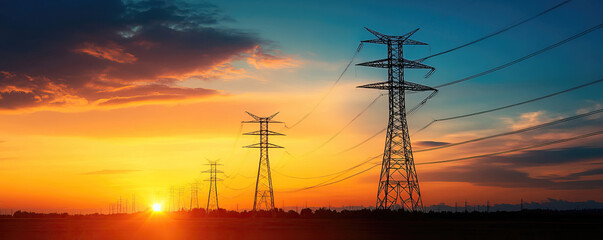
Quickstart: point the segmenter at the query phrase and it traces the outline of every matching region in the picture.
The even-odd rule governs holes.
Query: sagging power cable
[[[373,135],[359,143],[343,150],[334,155],[338,155],[352,150],[362,145],[376,137],[387,130],[387,128],[383,128]],[[426,104],[427,101],[435,96],[438,92],[439,91],[433,91],[431,94],[424,99],[418,104],[416,105],[408,111],[407,110],[407,115],[410,115],[415,112],[421,107]]]
[[[417,163],[414,165],[422,165],[435,164],[453,162],[481,158],[498,155],[530,149],[540,147],[561,143],[567,142],[603,134],[603,129],[602,131],[598,131],[574,137],[563,139],[542,143],[513,149],[492,153],[473,156],[445,160],[435,161],[429,162]]]
[[[603,23],[600,24],[563,40],[554,44],[532,53],[507,63],[488,70],[471,76],[454,81],[433,87],[437,89],[455,84],[469,80],[500,70],[528,59],[535,56],[562,45],[578,38],[594,31],[597,30],[603,26]]]
[[[597,110],[591,111],[583,114],[579,114],[574,116],[560,119],[542,124],[537,125],[517,130],[488,136],[464,141],[455,143],[448,144],[440,146],[424,149],[414,150],[415,153],[419,152],[423,152],[436,150],[451,147],[460,145],[470,143],[476,142],[493,138],[515,134],[542,128],[570,121],[589,116],[603,112],[603,109],[599,109]]]
[[[332,176],[336,176],[324,182],[326,182],[335,179],[340,176],[348,172],[366,164],[377,158],[381,157],[383,154],[379,154],[379,155],[372,157],[371,157],[364,161],[356,165],[346,169],[336,172],[328,174],[318,176],[308,177],[303,177],[287,175],[277,171],[273,171],[278,174],[286,177],[298,179],[315,179],[328,177]]]
[[[444,118],[436,119],[433,120],[426,125],[415,132],[415,134],[422,131],[427,128],[433,124],[437,122],[452,120],[457,119],[474,116],[478,115],[492,112],[509,108],[529,103],[537,101],[551,97],[561,94],[573,91],[584,87],[603,82],[603,78],[597,80],[586,83],[578,86],[563,90],[553,93],[539,97],[520,102],[499,107],[491,109],[481,111],[467,114]]]
[[[385,95],[386,94],[379,94],[371,103],[364,108],[355,116],[345,125],[338,131],[328,139],[324,142],[312,150],[311,150],[304,154],[305,155],[311,154],[312,153],[320,149],[326,145],[338,136],[348,127],[378,101],[381,97]]]
[[[423,165],[443,163],[459,161],[481,158],[509,153],[519,151],[540,147],[556,144],[562,143],[585,138],[599,135],[603,134],[603,131],[598,131],[574,137],[558,140],[524,147],[507,150],[498,152],[468,157],[459,158],[439,161],[427,162],[421,163],[417,163],[414,165]],[[353,174],[344,178],[333,181],[328,180],[318,184],[286,192],[297,192],[306,190],[316,188],[322,187],[338,183],[359,175],[368,171],[382,164],[375,161],[372,166],[359,172]]]
[[[414,61],[422,62],[427,59],[444,54],[457,50],[476,43],[509,30],[523,24],[528,22],[549,12],[555,9],[560,7],[565,4],[570,2],[572,0],[567,0],[565,1],[560,3],[538,14],[517,23],[508,26],[500,30],[470,42],[451,49],[431,55],[416,60]]]
[[[302,122],[312,114],[318,107],[330,94],[334,89],[337,84],[339,83],[343,76],[347,71],[360,51],[361,51],[363,47],[363,43],[361,42],[358,46],[355,52],[350,60],[342,72],[337,79],[328,90],[319,100],[313,107],[312,109],[296,122],[292,125],[291,126],[285,125],[285,128],[290,129],[294,128],[296,126]]]

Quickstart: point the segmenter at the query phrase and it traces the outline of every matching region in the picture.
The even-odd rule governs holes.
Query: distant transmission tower
[[[191,192],[190,205],[189,210],[191,210],[194,208],[199,208],[198,193],[198,184],[196,183],[192,183],[191,186]]]
[[[223,164],[218,164],[217,161],[210,161],[210,163],[205,165],[210,165],[210,169],[204,172],[210,174],[210,178],[205,180],[210,182],[209,192],[207,206],[206,205],[206,209],[209,213],[209,211],[219,210],[218,194],[217,187],[217,181],[222,181],[222,179],[217,178],[217,173],[222,173],[222,171],[218,170],[217,171],[217,166]]]
[[[178,207],[177,211],[182,211],[185,207],[185,188],[186,187],[182,186],[179,188],[178,197]]]
[[[269,130],[269,123],[283,123],[278,121],[272,121],[272,118],[276,116],[278,112],[268,117],[260,117],[250,113],[246,112],[248,114],[255,120],[253,121],[243,121],[243,123],[259,123],[260,127],[260,130],[247,133],[243,135],[260,135],[260,142],[252,145],[244,146],[247,148],[260,148],[260,158],[258,172],[256,182],[255,195],[254,200],[253,211],[264,210],[269,211],[275,209],[271,174],[268,150],[270,148],[282,148],[282,147],[268,142],[268,135],[285,135],[280,133]]]
[[[168,208],[170,212],[175,210],[174,209],[176,208],[175,203],[175,187],[171,185],[169,195],[170,195],[169,206]]]
[[[410,82],[404,80],[404,68],[425,69],[432,69],[426,76],[427,78],[436,68],[403,58],[403,45],[428,45],[408,38],[419,29],[401,36],[393,36],[382,34],[367,28],[377,39],[361,41],[365,43],[387,44],[388,58],[361,63],[356,65],[388,69],[388,81],[357,86],[361,88],[370,88],[382,90],[388,90],[389,98],[389,119],[378,190],[376,208],[381,209],[389,209],[402,208],[412,211],[421,210],[423,206],[412,151],[406,118],[405,99],[405,91],[438,91],[433,88]]]

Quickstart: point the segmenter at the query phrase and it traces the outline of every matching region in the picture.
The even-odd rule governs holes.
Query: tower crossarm
[[[243,147],[246,148],[282,148],[284,147],[280,146],[270,143],[266,143],[268,144],[264,145],[261,143],[255,143],[257,144],[253,144],[249,145]]]
[[[215,178],[211,179],[206,179],[203,181],[223,181],[223,179],[219,178]]]
[[[404,90],[417,91],[437,91],[437,89],[419,84],[410,82],[399,83],[393,82],[395,83],[385,82],[377,82],[379,83],[364,84],[366,85],[356,86],[359,88],[369,88],[374,89],[387,90],[391,88],[403,88]]]
[[[406,34],[399,36],[395,36],[383,34],[365,27],[366,31],[367,30],[377,37],[377,39],[367,40],[361,42],[366,43],[368,43],[387,44],[392,41],[399,42],[404,45],[427,45],[429,44],[414,40],[408,38],[420,29],[418,29],[418,28]]]
[[[429,44],[422,42],[410,39],[407,39],[402,42],[403,45],[429,45]],[[370,40],[364,40],[360,42],[364,43],[368,43],[383,44],[387,44],[387,40],[379,39],[372,39]]]
[[[257,120],[259,121],[243,121],[240,123],[262,123],[266,122],[271,123],[285,123],[281,121],[277,121],[269,120],[261,121]]]
[[[397,59],[391,59],[391,63],[390,64],[390,59],[385,58],[387,59],[383,59],[365,62],[356,64],[356,65],[360,66],[364,66],[382,68],[386,68],[398,66],[403,66],[404,68],[421,69],[429,69],[435,72],[435,68],[418,62],[406,59],[402,59],[402,61],[401,61]]]
[[[269,131],[261,131],[257,130],[259,131],[247,132],[249,133],[243,133],[243,135],[261,135],[265,134],[268,135],[272,135],[285,136],[285,134],[280,133],[268,130]]]

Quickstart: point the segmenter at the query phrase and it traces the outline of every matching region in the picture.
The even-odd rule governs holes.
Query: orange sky
[[[257,141],[256,137],[240,135],[258,128],[240,123],[250,119],[245,110],[263,117],[280,112],[274,119],[292,125],[320,103],[308,118],[292,129],[276,123],[271,128],[287,135],[271,138],[271,142],[286,147],[270,151],[276,206],[375,206],[379,167],[337,184],[305,190],[300,189],[330,180],[335,181],[366,169],[373,163],[367,164],[336,178],[298,179],[285,176],[310,177],[341,171],[382,153],[385,135],[380,135],[352,151],[340,152],[363,141],[387,125],[387,97],[383,97],[327,144],[323,144],[380,95],[377,90],[359,89],[355,86],[386,80],[386,71],[352,66],[331,92],[331,86],[345,67],[358,42],[373,37],[358,25],[316,24],[309,17],[302,30],[284,23],[303,19],[283,16],[283,23],[263,17],[236,23],[210,3],[197,9],[168,1],[150,7],[147,2],[84,1],[78,11],[61,5],[32,8],[17,2],[1,27],[8,26],[10,34],[0,40],[0,133],[0,209],[32,209],[40,211],[57,211],[61,209],[101,209],[105,211],[120,198],[129,199],[134,194],[140,210],[156,202],[166,204],[170,187],[185,187],[188,195],[191,182],[200,182],[200,206],[206,206],[208,183],[204,181],[207,160],[221,160],[224,180],[219,186],[221,208],[249,209],[253,203],[253,187],[259,156],[257,150],[241,148]],[[460,120],[433,124],[428,130],[415,134],[418,129],[434,119],[469,113],[530,99],[596,79],[599,68],[567,71],[567,59],[579,59],[586,64],[598,64],[598,54],[576,57],[574,53],[600,46],[600,41],[594,38],[573,49],[557,52],[538,65],[490,75],[466,84],[444,89],[408,120],[414,149],[428,148],[432,144],[452,143],[541,124],[601,108],[600,86],[596,85],[533,104]],[[424,205],[467,201],[472,204],[518,203],[522,199],[533,202],[553,198],[575,201],[603,200],[601,178],[601,135],[565,143],[496,157],[433,165],[417,165]],[[600,130],[602,113],[549,128],[435,151],[415,153],[415,163],[421,163],[483,154],[565,138]],[[518,38],[487,49],[467,49],[468,54],[433,62],[438,71],[429,79],[422,78],[426,71],[407,71],[407,79],[429,86],[474,74],[541,47],[541,38]],[[449,36],[443,35],[449,21],[441,20],[442,24],[420,33],[417,40],[438,42],[433,49],[445,50]],[[384,58],[384,46],[365,46],[358,58],[367,61]],[[479,35],[499,26],[475,26],[463,20],[453,27]],[[407,96],[407,107],[413,107],[429,94],[421,93]],[[453,40],[459,43],[471,41],[475,36],[455,33]],[[404,53],[421,56],[431,53],[431,47]],[[506,50],[506,44],[522,45],[521,54]],[[384,28],[403,32],[411,26],[392,25]],[[551,30],[542,36],[559,37],[564,34]],[[244,19],[249,10],[232,9]],[[167,16],[156,16],[147,12],[154,8]],[[262,31],[244,29],[257,22]],[[356,14],[338,13],[340,17],[356,18]],[[325,33],[346,33],[324,39]],[[504,22],[517,21],[513,19],[497,19]]]

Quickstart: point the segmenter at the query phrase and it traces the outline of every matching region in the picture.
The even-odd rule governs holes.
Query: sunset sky
[[[280,112],[274,119],[293,125],[320,103],[310,116],[291,129],[276,123],[272,128],[287,135],[271,137],[271,142],[286,148],[270,150],[276,206],[374,206],[380,169],[376,167],[353,178],[324,187],[300,190],[326,181],[332,177],[309,179],[288,178],[321,176],[347,169],[383,152],[385,133],[348,152],[339,153],[361,142],[387,126],[387,96],[381,98],[330,142],[323,144],[381,94],[378,90],[356,88],[358,85],[386,80],[388,71],[352,65],[334,89],[329,90],[354,53],[360,41],[374,38],[364,26],[389,35],[402,35],[420,27],[411,38],[431,45],[405,47],[405,58],[416,59],[467,43],[548,9],[562,1],[355,1],[279,1],[229,0],[202,2],[92,0],[40,1],[3,2],[0,19],[0,209],[105,209],[120,198],[135,195],[140,208],[167,201],[170,185],[179,188],[201,180],[199,202],[204,207],[207,199],[207,160],[221,160],[224,181],[218,184],[221,208],[251,208],[259,151],[241,147],[258,141],[257,137],[240,135],[259,127],[241,122],[252,119],[245,111],[265,117]],[[445,88],[408,119],[414,150],[530,127],[603,108],[603,83],[597,84],[532,103],[473,117],[439,122],[418,133],[414,133],[432,120],[480,111],[528,100],[603,78],[603,30],[598,30],[508,68]],[[424,205],[468,201],[472,203],[514,203],[552,198],[574,201],[603,200],[603,136],[597,136],[498,156],[431,165],[417,165]],[[520,26],[473,45],[423,62],[438,69],[430,78],[425,79],[426,70],[407,70],[406,80],[433,86],[467,77],[520,58],[602,23],[603,0],[575,0]],[[416,164],[496,152],[601,131],[603,114],[597,114],[554,126],[460,146],[414,154]],[[385,46],[366,44],[353,64],[387,57]],[[409,94],[406,106],[414,106],[430,93]],[[372,161],[332,180],[338,180],[371,167]]]

